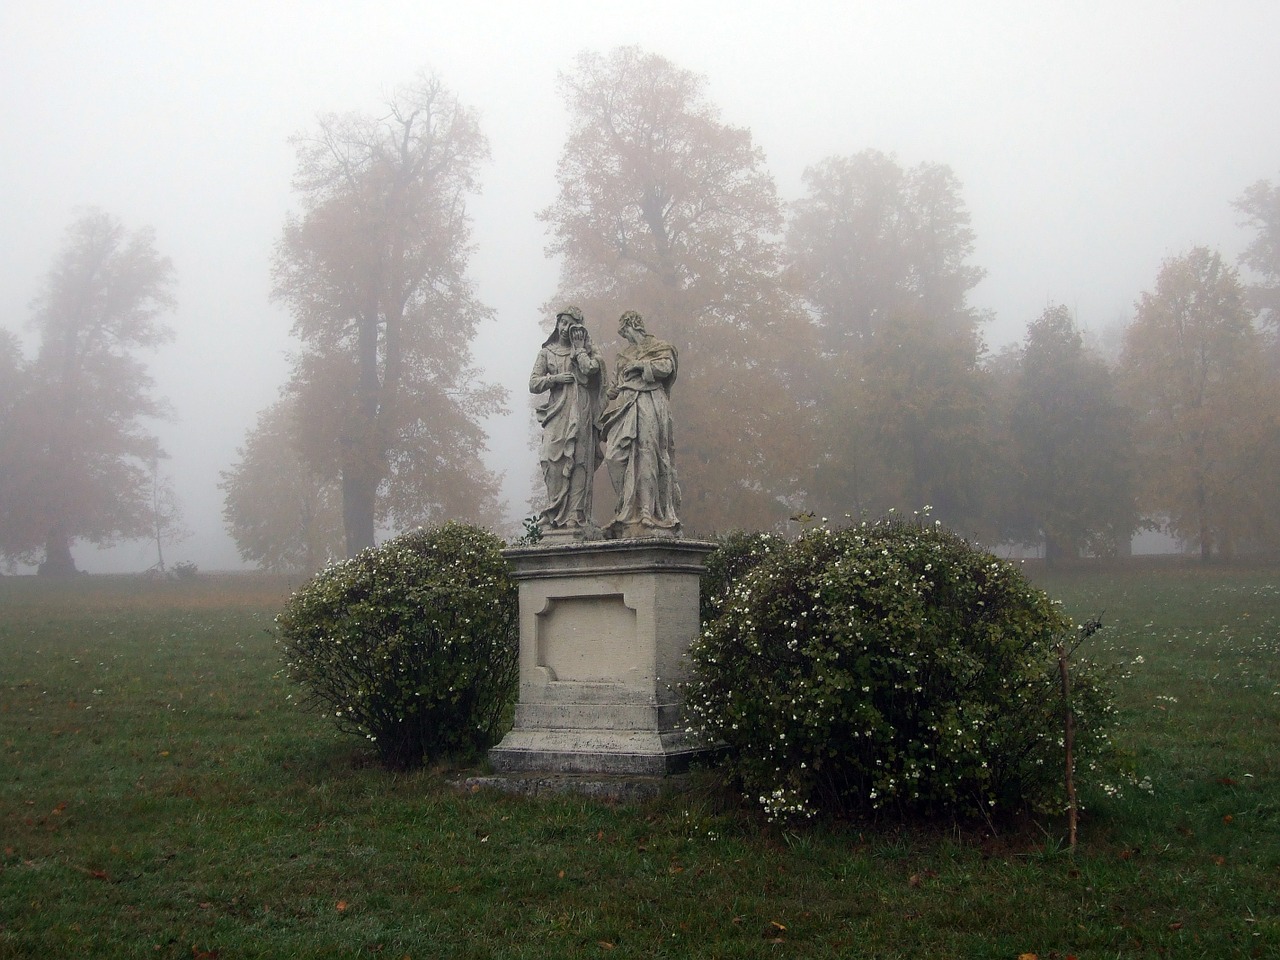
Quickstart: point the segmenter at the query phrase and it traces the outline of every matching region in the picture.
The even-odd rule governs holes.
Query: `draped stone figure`
[[[617,355],[614,376],[607,392],[608,403],[599,420],[605,435],[604,458],[617,499],[613,520],[606,531],[611,538],[652,537],[679,537],[681,527],[676,512],[681,499],[675,466],[673,430],[668,397],[677,375],[678,357],[675,347],[647,333],[641,314],[629,310],[620,317],[619,334],[629,342]]]
[[[601,457],[598,420],[604,405],[604,362],[586,330],[580,308],[568,305],[557,316],[555,329],[539,350],[528,385],[532,394],[546,394],[537,403],[536,412],[543,429],[539,458],[547,492],[547,505],[538,518],[539,528],[546,534],[588,539],[601,536],[592,519],[592,479]]]

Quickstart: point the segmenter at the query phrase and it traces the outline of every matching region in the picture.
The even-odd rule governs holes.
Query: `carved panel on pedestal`
[[[642,666],[636,636],[636,611],[625,603],[623,594],[548,599],[545,607],[536,617],[537,665],[545,669],[549,680],[586,682],[617,681],[630,676]]]

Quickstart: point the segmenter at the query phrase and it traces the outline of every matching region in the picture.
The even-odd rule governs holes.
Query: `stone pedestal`
[[[716,545],[702,541],[642,539],[514,548],[506,551],[518,583],[520,615],[520,687],[513,729],[488,755],[498,773],[623,774],[653,776],[679,772],[702,747],[684,731],[676,685],[684,678],[684,654],[700,628],[698,593],[704,558]]]

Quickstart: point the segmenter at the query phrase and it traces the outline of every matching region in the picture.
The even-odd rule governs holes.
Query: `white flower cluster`
[[[799,817],[812,818],[816,813],[796,791],[779,787],[770,793],[759,796],[758,800],[770,822],[779,822]]]

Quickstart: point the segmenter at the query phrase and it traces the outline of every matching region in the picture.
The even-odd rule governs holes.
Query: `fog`
[[[394,87],[428,67],[479,116],[493,154],[475,200],[472,271],[480,299],[496,311],[474,346],[488,379],[509,388],[511,414],[490,421],[490,465],[505,474],[510,519],[524,514],[532,470],[524,387],[541,334],[539,308],[556,286],[557,264],[545,256],[546,233],[534,214],[555,199],[555,167],[567,124],[555,80],[580,51],[636,43],[708,78],[708,93],[728,123],[750,127],[785,200],[800,196],[802,170],[823,158],[876,147],[906,163],[945,162],[958,174],[977,239],[972,262],[988,271],[970,303],[992,315],[984,333],[991,348],[1013,341],[1051,301],[1068,305],[1084,328],[1096,331],[1126,319],[1164,260],[1202,243],[1233,261],[1248,240],[1230,204],[1251,182],[1280,175],[1280,130],[1273,105],[1280,88],[1280,5],[1273,2],[971,3],[559,2],[544,12],[516,2],[251,3],[55,2],[7,5],[0,13],[0,181],[5,215],[0,224],[0,325],[28,337],[29,308],[77,211],[92,204],[120,217],[128,229],[150,224],[177,271],[176,340],[150,359],[158,391],[172,403],[175,420],[156,425],[191,538],[166,550],[166,561],[192,561],[207,571],[241,566],[223,523],[218,482],[259,411],[274,399],[288,371],[290,318],[270,301],[269,260],[292,200],[290,135],[310,128],[319,113],[375,110]],[[155,560],[155,545],[140,540],[104,552],[77,543],[76,562],[90,572],[143,569]]]

